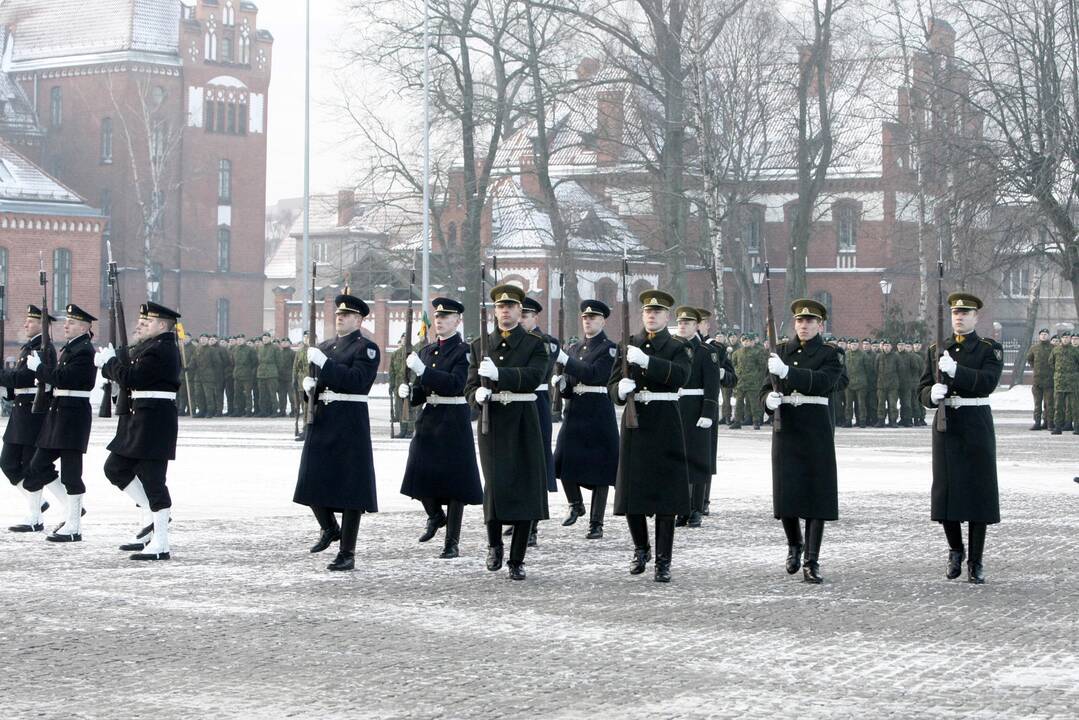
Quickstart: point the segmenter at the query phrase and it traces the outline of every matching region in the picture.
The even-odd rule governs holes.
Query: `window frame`
[[[99,159],[101,164],[113,164],[113,125],[111,117],[107,116],[101,119],[100,136],[100,157]]]
[[[836,203],[833,209],[836,233],[837,253],[842,254],[855,254],[857,250],[858,230],[858,214],[857,209],[852,203],[846,202]],[[844,244],[844,229],[845,225],[849,230],[850,243]]]
[[[218,182],[218,205],[232,205],[232,164],[230,159],[219,159]]]
[[[219,225],[217,232],[218,253],[217,264],[217,268],[218,272],[231,272],[231,229],[225,225]]]
[[[53,130],[62,128],[63,122],[63,97],[62,86],[52,86],[50,93],[50,126]]]
[[[53,287],[52,300],[54,309],[66,308],[71,299],[72,267],[72,251],[67,248],[56,248],[53,252]]]

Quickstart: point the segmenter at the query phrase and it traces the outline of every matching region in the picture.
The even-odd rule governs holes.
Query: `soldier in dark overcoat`
[[[134,336],[137,344],[132,347],[125,362],[121,362],[111,345],[98,351],[94,359],[103,376],[116,384],[122,393],[129,393],[131,413],[119,414],[116,435],[107,447],[110,452],[104,466],[104,473],[111,483],[130,496],[148,517],[144,527],[137,533],[133,542],[121,545],[120,550],[133,551],[130,559],[142,561],[169,560],[171,555],[168,533],[172,502],[166,483],[168,461],[175,459],[178,419],[176,396],[180,386],[181,360],[175,330],[180,314],[152,301],[140,306],[139,319]]]
[[[48,505],[42,501],[42,490],[28,491],[23,482],[36,448],[36,442],[46,415],[31,412],[37,389],[36,374],[27,367],[27,360],[32,353],[40,353],[42,345],[42,310],[29,304],[23,324],[24,336],[29,339],[22,345],[15,367],[0,369],[0,386],[4,387],[12,404],[11,412],[3,437],[3,448],[0,452],[0,467],[9,481],[25,495],[28,503],[28,515],[25,522],[8,528],[12,533],[39,532],[43,530],[42,511]],[[62,503],[66,505],[66,493],[54,472],[53,479],[46,484]],[[50,342],[47,346],[47,365],[56,364],[55,348]],[[52,397],[50,389],[46,397]]]
[[[362,299],[344,293],[334,298],[336,337],[308,349],[307,360],[317,368],[317,376],[306,377],[302,383],[310,401],[317,404],[313,423],[307,427],[293,502],[309,506],[319,523],[322,533],[310,552],[320,552],[339,540],[339,553],[326,568],[332,571],[346,571],[354,569],[354,551],[361,515],[366,512],[377,512],[377,496],[367,399],[379,369],[380,351],[376,344],[362,335],[361,326],[370,309]],[[340,526],[334,513],[342,514]]]
[[[83,456],[87,449],[92,417],[89,397],[95,384],[97,371],[94,365],[91,325],[97,319],[73,303],[66,306],[66,317],[63,328],[67,341],[60,350],[55,364],[43,364],[38,353],[30,355],[26,365],[36,373],[38,382],[53,386],[52,397],[23,486],[33,493],[55,479],[55,461],[60,460],[60,479],[67,493],[67,516],[64,523],[45,539],[54,542],[81,542],[82,503],[85,487],[82,476]]]
[[[720,365],[718,353],[712,348],[702,343],[698,330],[702,318],[698,309],[688,306],[681,306],[675,310],[678,326],[678,335],[687,342],[694,355],[689,377],[680,390],[679,406],[683,434],[685,439],[688,477],[691,488],[691,511],[689,515],[680,515],[676,520],[676,526],[700,527],[707,484],[711,478],[714,459],[711,428],[717,424],[719,409],[718,405]]]
[[[433,538],[439,528],[446,527],[445,544],[440,557],[447,559],[459,557],[459,542],[464,506],[482,503],[483,494],[475,452],[470,410],[464,395],[469,363],[469,349],[458,331],[464,307],[459,301],[439,297],[432,300],[434,340],[406,358],[405,363],[415,376],[412,385],[401,383],[397,389],[398,396],[414,407],[423,406],[416,421],[400,493],[421,501],[427,513],[427,526],[419,542],[426,542]]]
[[[787,572],[794,575],[801,566],[805,582],[821,583],[818,561],[825,521],[838,520],[838,488],[830,396],[844,371],[837,348],[822,342],[821,331],[828,314],[822,304],[808,298],[792,302],[791,311],[794,317],[795,336],[779,346],[768,358],[768,371],[778,382],[779,391],[774,391],[770,380],[764,384],[760,392],[768,413],[773,416],[772,454],[773,502],[774,517],[781,520],[788,542]],[[805,536],[804,541],[798,519],[805,519]],[[774,419],[778,409],[779,420]]]
[[[614,512],[625,516],[635,545],[630,574],[642,574],[651,555],[646,517],[655,514],[656,561],[654,580],[669,583],[675,516],[690,513],[690,495],[685,446],[678,403],[678,392],[689,376],[693,356],[688,343],[667,330],[674,299],[662,290],[648,290],[641,294],[643,330],[623,344],[608,384],[612,399],[622,406],[633,395],[638,427],[630,428],[623,413]],[[628,377],[624,374],[621,359],[624,354],[629,364]]]
[[[542,306],[535,298],[525,297],[522,306],[521,324],[526,330],[540,337],[545,344],[548,352],[548,365],[541,383],[536,387],[537,404],[544,441],[544,450],[547,462],[547,488],[549,493],[556,493],[558,489],[552,448],[553,424],[552,403],[549,384],[560,354],[562,352],[560,340],[544,332],[539,326],[539,315],[543,310]],[[528,546],[533,547],[537,545],[538,521],[534,521],[529,537]]]
[[[557,360],[565,369],[564,374],[552,378],[552,385],[564,400],[563,417],[554,455],[556,476],[560,478],[569,504],[569,513],[562,526],[570,526],[586,513],[581,488],[591,490],[588,539],[602,539],[605,511],[609,488],[615,484],[617,472],[619,436],[616,416],[607,385],[617,353],[617,345],[606,337],[604,328],[611,309],[597,300],[584,300],[579,304],[583,339],[558,354]]]
[[[715,399],[719,405],[720,419],[711,427],[711,471],[709,479],[705,486],[701,514],[707,517],[710,513],[710,500],[712,480],[717,473],[718,441],[719,428],[721,424],[729,422],[729,418],[724,419],[724,413],[730,415],[729,400],[737,379],[725,335],[721,334],[715,337],[709,337],[711,313],[707,309],[697,308],[703,320],[698,329],[702,342],[709,348],[717,353],[719,360],[719,396]]]
[[[488,535],[487,569],[491,571],[501,569],[503,559],[502,525],[513,525],[508,575],[515,580],[525,580],[524,560],[533,521],[548,519],[547,463],[535,389],[543,380],[548,367],[548,349],[542,338],[525,330],[520,321],[524,293],[518,286],[497,285],[489,294],[495,303],[496,329],[487,336],[487,356],[481,352],[481,338],[471,344],[469,373],[465,392],[470,404],[480,410],[487,403],[488,425],[486,434],[481,431],[478,442],[480,462],[484,478],[484,514]]]
[[[955,580],[961,573],[963,559],[967,559],[968,582],[984,584],[983,554],[987,525],[1000,522],[994,426],[989,397],[997,386],[1003,367],[1003,347],[994,340],[979,337],[975,329],[983,302],[970,293],[956,292],[948,296],[953,334],[944,342],[944,353],[938,353],[936,342],[930,346],[919,386],[920,401],[927,407],[937,407],[943,400],[946,426],[942,432],[934,422],[932,436],[933,470],[931,519],[942,523],[950,547],[946,576]],[[962,543],[961,522],[968,522],[969,558]],[[940,383],[934,380],[939,367]]]

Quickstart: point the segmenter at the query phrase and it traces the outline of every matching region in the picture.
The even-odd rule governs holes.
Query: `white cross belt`
[[[679,390],[679,394],[684,397],[685,396],[704,396],[704,388],[689,389],[683,388]]]

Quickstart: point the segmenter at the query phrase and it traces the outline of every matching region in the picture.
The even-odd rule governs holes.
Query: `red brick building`
[[[22,341],[20,326],[28,304],[41,305],[42,290],[39,284],[39,263],[47,270],[49,286],[47,298],[51,314],[62,314],[67,304],[73,302],[100,318],[106,318],[100,300],[100,251],[105,222],[99,210],[86,204],[82,198],[50,177],[0,139],[0,282],[5,288],[4,318],[7,322],[3,357],[9,357]]]
[[[59,0],[11,0],[0,6],[0,20],[5,26],[6,73],[28,99],[40,133],[13,137],[45,170],[96,205],[109,219],[105,233],[119,266],[124,297],[134,304],[149,296],[180,310],[190,331],[226,334],[261,330],[264,253],[264,212],[267,100],[273,37],[257,27],[257,6],[237,0],[200,0],[187,6],[178,0],[104,0],[83,4]],[[104,274],[105,252],[99,248],[95,273]]]

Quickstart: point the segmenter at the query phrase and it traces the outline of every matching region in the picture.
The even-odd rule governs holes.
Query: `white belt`
[[[541,392],[547,392],[549,388],[548,387],[546,383],[545,383],[538,386],[535,391],[536,393]]]
[[[826,397],[820,396],[808,396],[797,393],[789,396],[782,396],[782,404],[792,405],[796,407],[805,404],[828,405],[830,400]]]
[[[690,389],[681,388],[678,392],[680,396],[704,396],[704,388]]]
[[[65,397],[84,398],[89,399],[91,396],[91,391],[84,390],[53,389],[53,397]]]
[[[328,390],[323,390],[319,395],[319,401],[324,404],[328,404],[336,401],[357,402],[365,403],[369,400],[367,395],[339,393]]]
[[[537,400],[536,393],[524,393],[498,392],[492,394],[490,399],[503,404],[507,404],[511,402],[533,402]]]
[[[583,385],[576,385],[572,388],[572,392],[576,395],[579,395],[591,393],[598,394],[608,394],[608,388],[605,386]]]
[[[662,392],[640,391],[633,394],[635,401],[641,402],[646,404],[653,401],[677,401],[679,398],[679,393],[675,392]]]
[[[14,389],[13,394],[18,395],[25,395],[36,394],[38,386],[35,383],[35,386]],[[45,384],[45,392],[51,392],[53,388],[51,385]]]
[[[132,399],[158,399],[175,401],[178,393],[166,391],[131,391],[130,395]]]
[[[425,402],[430,405],[463,405],[467,404],[466,398],[462,396],[441,396],[432,394],[427,396]]]
[[[949,407],[978,406],[986,406],[990,405],[990,399],[986,397],[972,398],[950,397],[944,399],[945,405]]]

